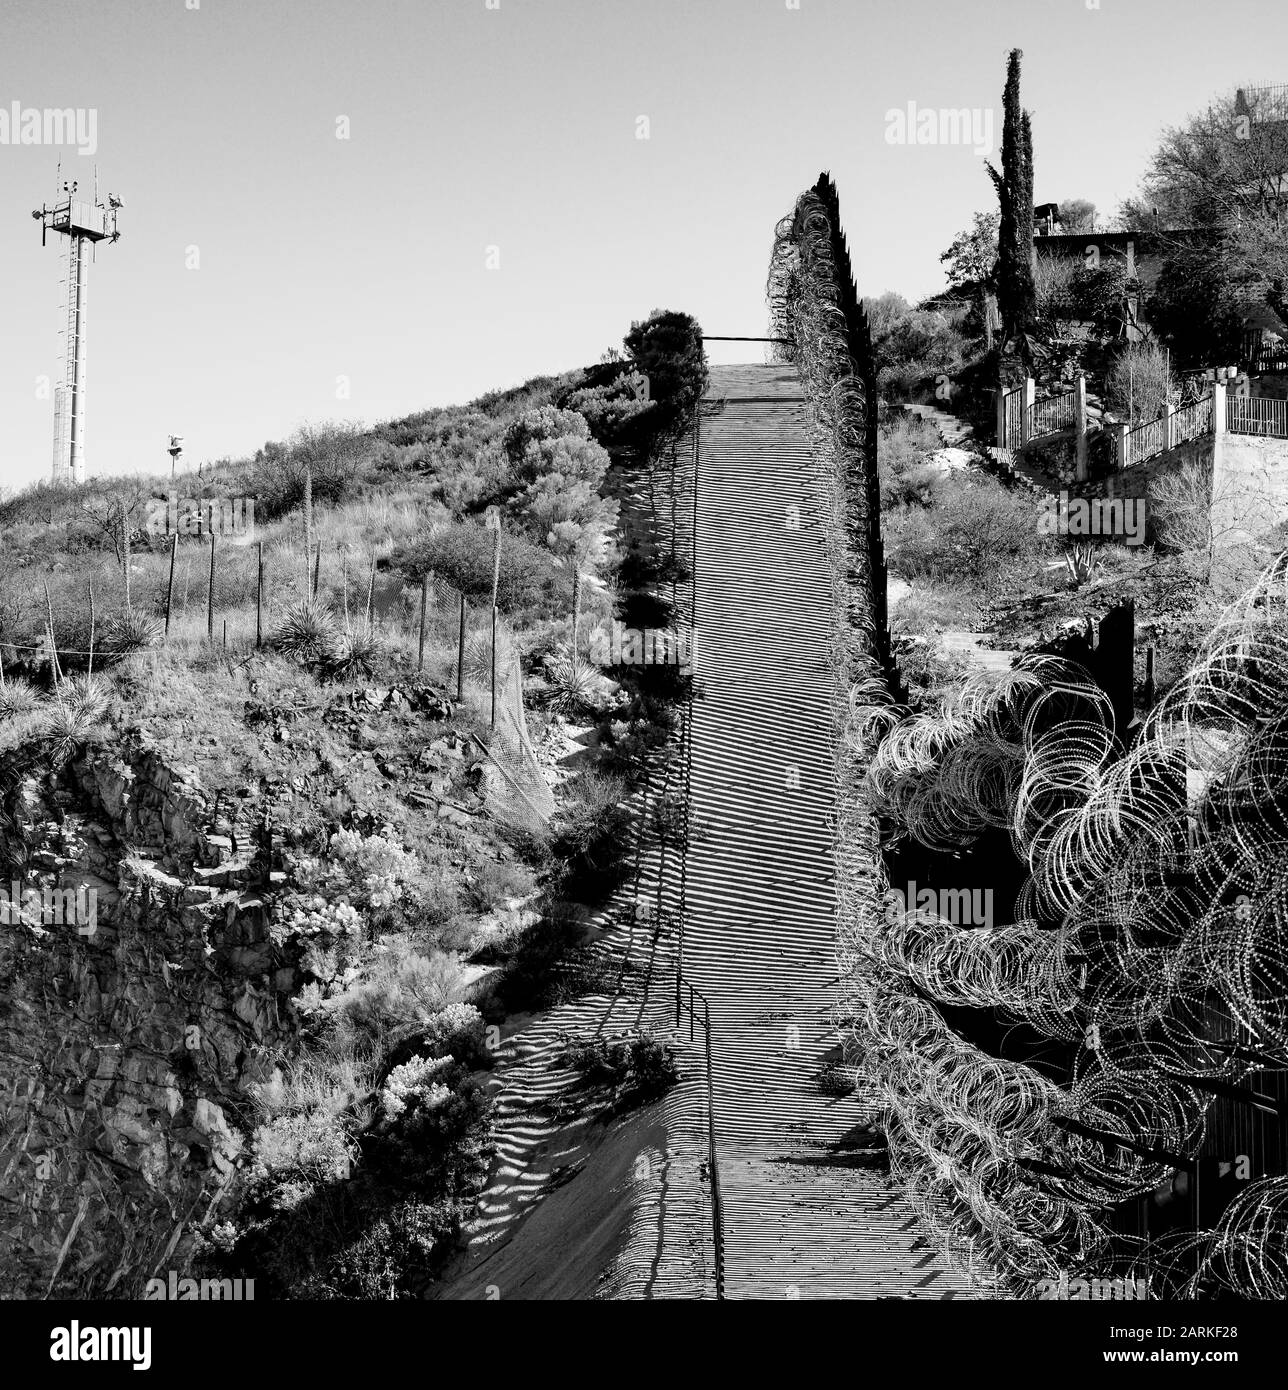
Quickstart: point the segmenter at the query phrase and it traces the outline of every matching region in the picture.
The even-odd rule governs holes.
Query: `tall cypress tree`
[[[1036,297],[1032,268],[1033,240],[1033,162],[1030,114],[1020,104],[1020,70],[1021,50],[1011,50],[1003,99],[1004,112],[1001,174],[991,163],[987,167],[998,194],[1000,209],[998,279],[998,304],[1005,340],[1032,333],[1036,314]]]

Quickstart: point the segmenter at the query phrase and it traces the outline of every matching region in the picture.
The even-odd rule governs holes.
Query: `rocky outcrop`
[[[232,818],[221,820],[190,774],[137,747],[122,756],[95,749],[61,767],[8,784],[0,821],[0,880],[28,906],[0,929],[0,1291],[7,1296],[137,1296],[148,1276],[183,1266],[193,1233],[236,1194],[238,1163],[254,1118],[248,1088],[263,1077],[295,1026],[286,1002],[296,986],[296,970],[270,932],[270,865],[251,859],[251,835]]]

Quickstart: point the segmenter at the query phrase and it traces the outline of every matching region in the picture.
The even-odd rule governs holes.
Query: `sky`
[[[89,277],[86,456],[91,476],[169,470],[168,436],[183,435],[186,463],[244,454],[313,420],[380,421],[593,362],[655,307],[689,311],[712,336],[766,333],[764,286],[774,224],[825,168],[835,177],[861,294],[895,290],[914,300],[942,287],[941,251],[996,199],[974,143],[899,144],[890,111],[970,109],[998,152],[1007,51],[1023,49],[1023,100],[1033,114],[1037,203],[1085,196],[1108,215],[1134,189],[1161,132],[1236,85],[1288,81],[1288,5],[1271,0],[812,0],[4,0],[0,12],[0,112],[75,108],[88,138],[77,144],[24,144],[7,113],[0,122],[0,489],[21,487],[51,472],[53,382],[59,381],[64,259],[30,214],[53,197],[58,172],[121,197],[120,242],[99,247]],[[710,344],[712,362],[761,360],[756,344]]]

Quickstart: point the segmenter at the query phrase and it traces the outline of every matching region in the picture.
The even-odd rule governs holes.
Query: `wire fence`
[[[76,573],[7,574],[0,584],[0,671],[50,672],[56,662],[60,674],[103,668],[112,659],[127,628],[134,648],[166,648],[175,655],[218,648],[235,661],[270,646],[285,621],[309,608],[325,617],[350,676],[395,668],[445,688],[483,731],[472,736],[487,759],[486,785],[489,808],[501,818],[538,832],[549,822],[555,802],[531,742],[523,690],[523,641],[485,596],[471,598],[433,574],[418,584],[385,565],[396,544],[390,538],[370,543],[319,543],[306,548],[302,537],[260,540],[219,535],[157,538],[164,543],[120,549],[77,567]]]

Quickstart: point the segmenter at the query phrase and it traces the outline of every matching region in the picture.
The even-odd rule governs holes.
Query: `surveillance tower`
[[[117,211],[122,205],[119,199],[110,195],[105,205],[99,198],[95,171],[93,194],[81,194],[75,179],[59,183],[55,204],[34,211],[32,217],[42,222],[42,246],[51,230],[67,238],[67,273],[66,332],[62,381],[55,389],[53,479],[56,484],[69,480],[76,485],[85,480],[85,419],[87,320],[87,282],[91,248],[101,241],[118,241]]]

